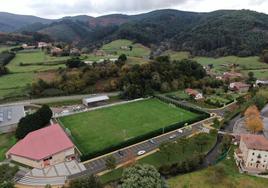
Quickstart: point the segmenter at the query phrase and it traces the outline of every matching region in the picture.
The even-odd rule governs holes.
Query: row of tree
[[[5,52],[0,53],[0,76],[4,75],[9,73],[8,68],[5,66],[15,57],[15,53],[13,52],[3,51]]]

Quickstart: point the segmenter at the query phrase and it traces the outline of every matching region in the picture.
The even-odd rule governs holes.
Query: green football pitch
[[[144,100],[96,110],[59,118],[61,124],[70,130],[74,141],[79,150],[84,154],[92,153],[121,143],[127,140],[173,124],[179,122],[187,121],[200,115],[191,112],[165,103],[157,99],[147,99],[149,100]]]

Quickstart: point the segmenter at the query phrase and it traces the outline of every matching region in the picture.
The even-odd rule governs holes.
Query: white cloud
[[[149,11],[157,9],[171,8],[190,11],[205,12],[221,9],[249,9],[268,13],[268,0],[217,0],[219,1],[211,0],[0,0],[0,11],[10,12],[22,14],[32,14],[43,17],[51,18],[62,17],[60,16],[71,15],[86,14],[95,16],[107,14],[112,13],[124,13],[131,14]]]

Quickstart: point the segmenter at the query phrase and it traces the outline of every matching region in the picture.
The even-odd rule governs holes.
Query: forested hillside
[[[268,15],[248,10],[223,10],[207,13],[201,13],[187,12],[175,10],[159,10],[148,13],[130,16],[117,14],[98,17],[97,18],[86,16],[67,17],[57,20],[55,20],[51,23],[34,23],[30,25],[22,27],[19,31],[24,31],[37,32],[49,35],[52,39],[75,44],[79,47],[86,47],[93,49],[100,47],[104,43],[117,39],[128,39],[152,47],[154,54],[157,55],[163,51],[169,49],[190,51],[192,55],[213,56],[237,55],[242,56],[259,55],[263,50],[268,48]]]

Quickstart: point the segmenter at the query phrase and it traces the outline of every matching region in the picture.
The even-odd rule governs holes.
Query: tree
[[[253,72],[249,72],[248,74],[248,78],[247,83],[253,85],[255,83],[257,79],[255,77]]]
[[[82,67],[86,65],[83,61],[79,60],[81,59],[77,57],[73,58],[72,58],[66,61],[66,66],[69,68],[77,68]]]
[[[223,151],[221,152],[225,152],[229,149],[232,139],[229,135],[224,135],[223,137],[221,150]]]
[[[261,58],[265,63],[268,63],[268,50],[263,50]]]
[[[186,146],[187,148],[188,141],[186,137],[183,137],[179,139],[178,142],[182,149],[182,153],[186,152],[185,151]]]
[[[255,106],[250,106],[245,112],[245,125],[247,129],[254,133],[259,132],[263,130],[263,122],[260,117],[260,113],[257,107]]]
[[[18,167],[17,166],[13,167],[12,167],[7,164],[2,164],[4,165],[0,165],[0,187],[3,188],[13,188],[14,186],[13,182],[12,181],[12,180],[14,176],[17,172],[18,171]]]
[[[118,58],[118,61],[122,62],[126,62],[127,60],[127,56],[125,54],[121,54]]]
[[[221,127],[221,123],[218,118],[214,118],[213,122],[213,126],[218,129]]]
[[[203,146],[207,144],[208,142],[206,135],[201,133],[202,134],[200,134],[195,138],[195,142],[197,146],[199,146],[200,153],[201,152],[203,152]]]
[[[174,143],[170,142],[165,142],[167,143],[163,143],[159,146],[160,152],[163,156],[166,156],[168,161],[170,161],[170,158],[174,152]]]
[[[267,102],[266,98],[262,95],[257,95],[255,96],[254,96],[253,100],[255,105],[257,106],[260,111],[264,106],[265,106]]]
[[[15,135],[17,139],[23,139],[27,134],[31,132],[39,129],[44,127],[49,124],[51,118],[53,114],[51,110],[47,105],[43,105],[42,107],[33,114],[29,114],[24,117],[19,121],[18,126],[16,130]]]
[[[116,165],[116,160],[114,156],[111,155],[109,156],[105,159],[105,164],[107,168],[111,170],[114,169],[115,169]]]
[[[88,176],[82,178],[76,179],[71,181],[69,185],[69,188],[101,188],[103,187],[98,178],[92,175]]]
[[[121,187],[124,188],[140,188],[144,187],[149,188],[163,188],[165,187],[165,183],[161,178],[161,176],[154,166],[148,165],[135,165],[135,166],[128,168],[124,169],[121,181],[122,183]]]

